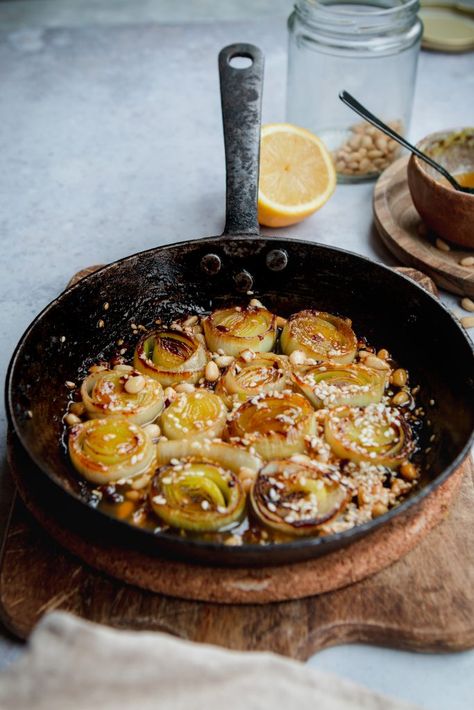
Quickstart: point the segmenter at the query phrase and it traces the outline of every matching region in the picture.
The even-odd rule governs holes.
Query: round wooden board
[[[26,506],[38,521],[56,541],[89,565],[122,581],[151,591],[184,599],[221,603],[244,604],[257,604],[298,599],[336,590],[368,577],[390,565],[414,548],[445,516],[462,479],[462,467],[417,506],[411,509],[404,515],[389,522],[383,527],[345,548],[307,562],[264,568],[219,568],[185,563],[122,547],[98,539],[94,532],[64,524],[59,515],[51,510],[50,500],[45,500],[39,472],[12,435],[9,441],[9,463],[20,495]]]
[[[406,170],[409,157],[402,157],[393,163],[379,178],[374,188],[373,207],[375,225],[383,241],[388,248],[402,263],[421,270],[433,278],[439,286],[453,293],[474,297],[474,266],[468,267],[461,266],[459,262],[463,257],[474,255],[474,253],[453,246],[449,252],[441,251],[434,246],[436,235],[427,234],[420,217],[413,204],[406,179]]]

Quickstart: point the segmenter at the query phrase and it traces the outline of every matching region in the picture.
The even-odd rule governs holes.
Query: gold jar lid
[[[464,52],[474,49],[474,11],[472,7],[461,3],[450,4],[435,0],[423,3],[419,15],[423,22],[424,28],[422,46],[427,49],[446,52]]]

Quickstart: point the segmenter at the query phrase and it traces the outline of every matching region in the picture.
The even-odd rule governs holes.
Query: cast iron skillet
[[[37,469],[36,478],[49,493],[51,504],[65,512],[68,520],[123,544],[200,562],[220,564],[277,564],[307,559],[341,547],[377,528],[420,502],[456,469],[468,452],[474,424],[473,352],[468,339],[446,309],[432,296],[406,278],[381,265],[346,251],[303,241],[259,236],[256,207],[259,153],[260,110],[263,78],[263,55],[257,47],[239,43],[221,50],[219,61],[227,172],[227,214],[224,235],[165,246],[127,257],[96,272],[63,293],[38,316],[21,339],[11,361],[7,379],[7,411],[18,442]],[[309,306],[351,317],[356,333],[366,335],[375,346],[386,347],[411,372],[412,382],[421,383],[421,401],[426,408],[436,439],[429,452],[420,454],[427,473],[420,487],[401,506],[366,524],[329,537],[302,539],[279,545],[230,547],[144,531],[119,521],[88,505],[83,485],[72,471],[60,442],[63,428],[62,419],[68,396],[65,380],[80,381],[85,365],[117,353],[116,339],[125,338],[130,356],[137,338],[131,335],[131,322],[151,326],[158,315],[169,319],[192,312],[204,313],[223,304],[248,302],[250,290],[270,308],[283,316]],[[237,56],[249,58],[253,64],[244,70],[232,67],[230,61]],[[101,318],[106,322],[103,328],[97,327]],[[111,308],[103,311],[105,301]]]

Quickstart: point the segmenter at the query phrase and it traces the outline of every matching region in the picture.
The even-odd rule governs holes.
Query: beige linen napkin
[[[415,706],[391,700],[335,676],[308,668],[304,664],[269,653],[234,652],[212,646],[184,641],[162,633],[120,631],[81,620],[66,613],[54,612],[40,622],[30,638],[28,649],[23,657],[0,675],[0,706],[1,710],[272,710],[395,710],[416,710]]]

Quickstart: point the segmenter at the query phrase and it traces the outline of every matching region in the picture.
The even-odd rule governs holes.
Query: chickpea
[[[72,413],[68,413],[64,418],[64,420],[68,426],[73,426],[79,423],[81,423],[81,419],[79,417]]]
[[[386,505],[380,501],[374,504],[372,508],[372,516],[374,517],[378,517],[388,512],[388,509]]]
[[[408,377],[408,374],[406,370],[402,368],[397,368],[392,374],[390,380],[391,384],[395,385],[397,387],[402,387],[406,385]]]
[[[400,467],[400,473],[403,478],[408,481],[412,481],[418,478],[418,472],[415,466],[410,462],[403,462]]]
[[[195,389],[194,385],[190,383],[179,383],[175,388],[176,392],[183,393],[190,393],[194,391]]]
[[[69,408],[69,412],[79,417],[83,416],[85,412],[85,405],[81,402],[75,402],[71,404]]]
[[[137,394],[143,390],[146,384],[145,378],[141,375],[137,375],[128,378],[125,383],[124,386],[125,391],[130,394]]]
[[[215,382],[219,377],[220,373],[218,365],[213,361],[209,361],[206,366],[205,371],[205,377],[207,381],[211,382]]]
[[[391,402],[396,406],[403,406],[409,403],[410,401],[410,397],[408,393],[404,390],[402,390],[396,394],[392,399]]]

